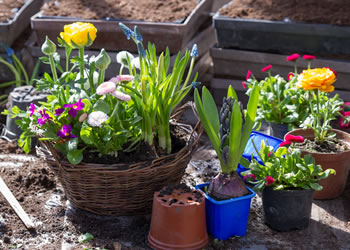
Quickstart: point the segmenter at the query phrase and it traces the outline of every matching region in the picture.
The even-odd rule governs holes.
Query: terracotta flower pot
[[[323,190],[315,192],[313,197],[316,199],[333,199],[338,197],[344,192],[348,175],[350,163],[350,150],[339,153],[313,153],[306,151],[302,151],[302,155],[310,154],[314,157],[316,164],[321,165],[323,170],[330,168],[336,169],[336,175],[331,175],[326,179],[321,180],[319,183],[323,188]],[[350,149],[350,134],[336,129],[332,129],[332,132],[336,133],[336,138],[343,143]],[[314,139],[314,133],[312,129],[297,129],[289,132],[287,135],[289,134],[302,136],[307,139]]]
[[[207,245],[208,241],[208,236],[206,228],[205,199],[199,191],[184,190],[180,188],[169,191],[166,188],[159,192],[155,192],[153,202],[152,217],[150,231],[148,236],[148,240],[151,247],[157,249],[201,249]]]

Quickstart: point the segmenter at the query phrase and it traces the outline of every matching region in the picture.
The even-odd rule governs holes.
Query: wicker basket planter
[[[151,212],[153,197],[154,192],[159,191],[163,186],[179,183],[188,164],[191,158],[192,153],[199,142],[199,138],[202,130],[198,123],[194,129],[189,125],[177,124],[187,133],[186,146],[179,151],[156,159],[150,162],[141,162],[133,164],[116,164],[110,165],[102,164],[82,163],[77,165],[73,165],[61,157],[50,142],[46,141],[42,141],[43,147],[39,148],[38,154],[48,162],[51,168],[57,173],[59,181],[62,183],[68,200],[77,207],[97,214],[108,215],[128,215],[147,214]]]
[[[38,44],[42,44],[46,36],[55,41],[60,32],[63,30],[64,25],[74,22],[81,21],[87,21],[93,24],[98,29],[98,35],[90,49],[97,49],[104,48],[109,51],[114,51],[127,50],[131,52],[136,52],[135,46],[127,40],[118,25],[119,21],[121,21],[129,27],[133,27],[136,25],[139,27],[144,39],[144,44],[147,44],[148,42],[157,43],[157,51],[164,51],[168,47],[169,47],[171,54],[181,50],[194,36],[205,22],[210,20],[209,15],[212,5],[212,0],[202,0],[186,19],[181,23],[162,23],[142,21],[128,20],[84,20],[75,18],[61,17],[43,16],[41,12],[31,18],[32,29],[36,33]]]

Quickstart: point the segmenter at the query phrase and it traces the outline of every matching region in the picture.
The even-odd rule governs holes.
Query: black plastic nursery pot
[[[234,18],[222,16],[217,13],[213,18],[214,27],[216,28],[219,47],[226,48],[236,48],[248,50],[277,52],[280,53],[296,53],[294,52],[323,55],[350,54],[350,47],[347,45],[350,38],[350,27],[344,27],[326,24],[316,24],[298,23],[278,21],[272,21],[253,19],[248,19]]]
[[[311,214],[312,204],[312,197],[315,190],[305,190],[301,189],[287,190],[274,190],[270,188],[265,188],[262,193],[263,194],[262,198],[263,204],[264,217],[265,223],[273,229],[281,232],[307,228]]]
[[[288,125],[284,124],[278,124],[271,122],[269,122],[269,132],[271,136],[278,138],[283,140],[285,135],[285,134],[289,132],[288,127]]]
[[[27,107],[32,103],[38,104],[41,101],[45,101],[47,97],[47,94],[36,91],[33,86],[23,86],[15,88],[10,94],[9,97],[9,109],[17,105],[21,110],[27,110]],[[6,123],[6,127],[3,132],[3,136],[10,140],[18,139],[22,132],[16,123],[16,119],[17,120],[21,118],[12,118],[9,116],[7,116]]]

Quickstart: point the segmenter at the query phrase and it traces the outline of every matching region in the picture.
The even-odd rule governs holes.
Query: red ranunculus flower
[[[249,69],[246,76],[246,80],[248,81],[252,73]]]
[[[313,60],[317,57],[310,55],[304,55],[303,58],[305,60]]]
[[[266,179],[266,186],[269,186],[275,182],[275,179],[273,177],[269,176],[267,176]]]
[[[293,143],[290,141],[283,141],[280,145],[280,147],[284,147],[285,146],[290,145]]]
[[[304,138],[301,136],[296,136],[289,134],[287,135],[286,135],[285,139],[286,141],[295,142],[301,143],[304,142]]]
[[[272,67],[272,65],[269,65],[260,70],[263,72],[265,72],[271,69]]]
[[[300,55],[296,53],[294,54],[293,54],[289,56],[287,56],[286,60],[289,61],[296,61],[300,56]]]

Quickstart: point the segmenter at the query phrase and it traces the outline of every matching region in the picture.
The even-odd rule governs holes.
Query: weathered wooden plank
[[[247,51],[243,50],[213,48],[209,50],[213,59],[215,76],[221,78],[244,79],[248,70],[251,70],[257,79],[263,79],[268,75],[260,70],[271,63],[272,67],[271,72],[273,75],[278,74],[282,75],[283,77],[287,77],[288,73],[294,71],[293,64],[294,63],[286,61],[286,55],[273,54],[269,53]],[[335,85],[336,89],[341,90],[350,90],[350,61],[335,59],[316,59],[312,61],[312,67],[330,67],[338,73]],[[300,59],[296,62],[300,73],[300,71],[307,68],[307,61]]]

